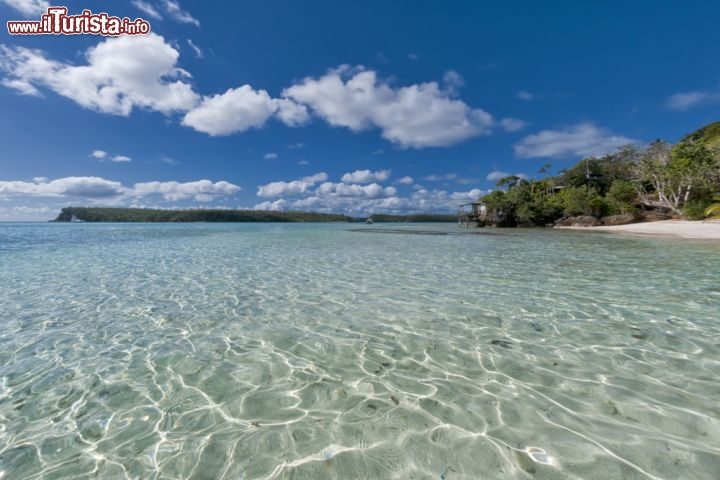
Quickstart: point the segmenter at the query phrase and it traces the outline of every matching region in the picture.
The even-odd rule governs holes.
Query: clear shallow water
[[[720,467],[720,243],[550,231],[483,231],[479,236],[453,226],[250,224],[62,224],[0,224],[0,479],[108,478],[179,479],[333,478],[463,479],[580,479],[715,479]],[[457,235],[401,234],[408,231]]]

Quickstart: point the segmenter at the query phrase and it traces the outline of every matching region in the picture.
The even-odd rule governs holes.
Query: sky
[[[448,212],[493,190],[498,179],[511,174],[537,179],[544,164],[554,174],[586,157],[608,154],[629,143],[644,144],[659,138],[672,142],[708,123],[720,120],[719,1],[631,1],[366,1],[359,2],[278,0],[225,2],[169,0],[66,1],[68,16],[86,11],[148,21],[151,31],[145,35],[10,35],[5,25],[8,21],[40,19],[50,5],[46,0],[0,0],[0,221],[44,221],[54,218],[64,206],[115,206],[153,208],[234,208],[332,212],[361,217],[377,213]]]

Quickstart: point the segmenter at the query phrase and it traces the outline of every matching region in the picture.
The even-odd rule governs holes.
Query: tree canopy
[[[599,157],[587,157],[558,175],[535,180],[513,176],[500,179],[496,184],[498,189],[479,199],[486,204],[489,221],[499,226],[534,225],[545,225],[563,217],[586,216],[600,217],[621,214],[632,214],[642,211],[652,211],[690,219],[703,218],[706,212],[713,213],[718,211],[711,207],[714,198],[720,191],[720,122],[715,122],[688,135],[673,146],[659,139],[646,146],[629,145],[612,154]],[[539,173],[545,173],[550,167],[544,164]]]

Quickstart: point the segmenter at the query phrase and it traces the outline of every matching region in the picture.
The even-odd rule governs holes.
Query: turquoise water
[[[720,242],[678,240],[558,231],[459,230],[455,225],[151,224],[0,224],[0,479],[287,479],[716,479],[720,465]]]

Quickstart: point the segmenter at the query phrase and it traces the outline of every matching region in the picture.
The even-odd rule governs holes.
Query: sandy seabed
[[[650,222],[611,226],[583,227],[554,227],[556,228],[576,230],[582,230],[647,235],[702,239],[720,239],[720,220],[691,221],[681,220],[668,220],[664,221]]]

